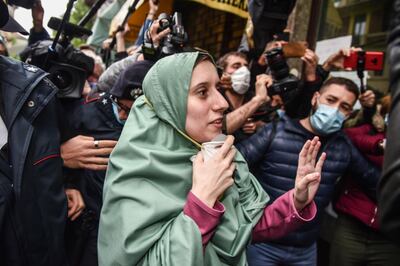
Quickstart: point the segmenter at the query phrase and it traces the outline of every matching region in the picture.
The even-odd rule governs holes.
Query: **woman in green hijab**
[[[143,85],[145,95],[136,100],[118,143],[111,156],[103,193],[103,206],[101,214],[98,245],[99,265],[247,265],[245,249],[250,242],[280,237],[314,217],[316,210],[313,198],[319,185],[320,173],[326,154],[322,155],[316,164],[316,158],[320,145],[317,138],[306,142],[300,155],[295,188],[267,207],[269,198],[255,178],[251,175],[243,158],[233,147],[233,137],[228,136],[223,145],[211,159],[204,161],[203,155],[199,150],[202,143],[208,142],[221,133],[223,114],[228,105],[217,89],[218,77],[215,65],[209,55],[195,52],[172,55],[158,61],[146,76]],[[191,157],[197,154],[192,164]]]

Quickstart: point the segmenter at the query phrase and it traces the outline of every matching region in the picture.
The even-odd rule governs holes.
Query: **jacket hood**
[[[255,178],[250,173],[244,158],[238,153],[235,159],[236,170],[234,176],[235,184],[225,192],[221,200],[226,210],[223,217],[212,239],[203,251],[201,235],[195,222],[182,212],[188,194],[192,186],[192,171],[193,167],[190,157],[198,153],[197,144],[184,133],[188,92],[193,69],[200,54],[196,52],[171,55],[157,62],[145,77],[143,86],[145,95],[136,100],[122,131],[120,138],[110,157],[103,192],[103,205],[100,219],[98,245],[100,265],[191,265],[195,266],[212,265],[247,265],[245,251],[251,237],[252,229],[260,218],[269,198]]]
[[[155,112],[160,119],[168,123],[180,131],[184,132],[187,109],[187,99],[193,70],[200,53],[198,52],[194,52],[192,53],[182,53],[166,57],[158,61],[147,74],[144,80],[143,85],[144,94],[154,109]]]

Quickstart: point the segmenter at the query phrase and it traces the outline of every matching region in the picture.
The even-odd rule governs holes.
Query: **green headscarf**
[[[235,162],[237,167],[234,178],[236,183],[225,192],[222,201],[226,209],[213,237],[203,252],[201,234],[195,222],[183,213],[183,207],[192,185],[192,164],[190,157],[198,153],[198,147],[189,137],[184,136],[188,93],[192,72],[200,53],[196,52],[172,55],[158,61],[148,73],[143,84],[145,95],[136,100],[117,145],[111,155],[104,187],[103,204],[100,220],[98,247],[99,261],[100,265],[200,265],[247,265],[245,251],[250,242],[252,229],[260,218],[269,198],[256,180],[249,172],[246,162],[240,154],[236,155]]]

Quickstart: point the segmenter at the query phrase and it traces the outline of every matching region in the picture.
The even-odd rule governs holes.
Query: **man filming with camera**
[[[235,133],[235,141],[238,142],[246,138],[255,132],[257,127],[262,124],[259,122],[255,121],[251,118],[258,109],[269,101],[266,88],[272,84],[272,79],[270,76],[263,74],[258,76],[255,88],[255,95],[249,93],[250,83],[250,73],[246,56],[242,53],[238,52],[230,52],[221,57],[216,64],[223,70],[223,72],[219,86],[221,91],[230,105],[228,111],[224,118],[224,126],[226,133]]]

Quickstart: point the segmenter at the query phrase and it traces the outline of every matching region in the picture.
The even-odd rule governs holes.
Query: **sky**
[[[65,12],[67,6],[68,0],[41,0],[43,8],[44,8],[44,19],[43,23],[46,29],[50,32],[47,26],[47,23],[52,16],[59,17]],[[31,10],[28,10],[21,7],[20,7],[15,10],[14,17],[25,29],[29,31],[30,28],[32,28],[32,21]]]

